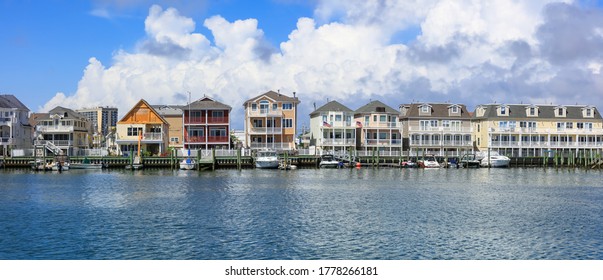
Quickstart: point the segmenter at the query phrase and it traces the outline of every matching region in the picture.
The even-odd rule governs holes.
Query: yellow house
[[[270,91],[244,102],[245,118],[245,137],[248,148],[256,149],[291,150],[295,149],[295,139],[297,128],[297,106],[300,102],[293,92],[293,98],[277,92]]]
[[[116,142],[122,154],[136,153],[140,147],[141,152],[150,152],[151,155],[160,155],[166,152],[168,144],[168,138],[169,124],[158,112],[143,99],[141,99],[117,124],[117,131]]]
[[[182,106],[172,105],[153,105],[153,107],[159,114],[162,117],[168,122],[169,126],[169,132],[168,134],[169,140],[168,144],[170,148],[178,149],[182,149],[184,147],[183,126],[183,113]]]
[[[502,104],[488,104],[477,106],[474,115],[474,126],[475,144],[479,151],[485,151],[490,149],[509,156],[521,157],[530,156],[551,156],[555,153],[565,153],[570,152],[574,154],[583,151],[594,151],[603,149],[603,120],[599,112],[595,107],[586,105],[566,105]]]

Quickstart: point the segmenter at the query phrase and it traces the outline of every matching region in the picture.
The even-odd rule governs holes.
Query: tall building
[[[106,136],[111,130],[115,128],[118,121],[118,109],[110,107],[96,107],[94,108],[86,108],[77,110],[75,111],[83,115],[88,119],[89,119],[93,127],[94,132]]]
[[[429,154],[444,156],[460,156],[473,151],[472,130],[472,118],[465,105],[461,104],[441,103],[415,103],[400,105],[400,120],[402,124],[404,143],[404,149],[409,151],[410,155]]]
[[[474,130],[476,145],[480,151],[491,149],[509,156],[552,156],[553,152],[566,153],[570,152],[574,154],[584,151],[600,151],[603,147],[603,119],[596,107],[585,105],[557,105],[513,104],[487,104],[477,106],[474,113]]]
[[[274,91],[269,91],[244,102],[245,118],[245,142],[249,148],[254,149],[295,150],[295,139],[297,131],[297,106],[300,102],[293,92],[293,98]]]
[[[9,149],[29,149],[32,145],[32,129],[28,122],[29,114],[29,109],[13,95],[0,95],[0,147],[1,151],[0,156],[8,155]]]

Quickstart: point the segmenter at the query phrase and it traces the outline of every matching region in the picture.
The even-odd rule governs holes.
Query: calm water
[[[365,169],[326,170],[306,169],[290,171],[266,170],[223,170],[201,173],[169,170],[119,171],[95,171],[73,170],[63,173],[33,173],[23,170],[0,171],[0,259],[603,259],[603,171],[539,169],[413,170]]]

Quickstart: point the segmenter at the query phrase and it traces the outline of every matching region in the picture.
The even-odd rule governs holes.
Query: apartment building
[[[491,149],[510,156],[551,156],[555,152],[562,152],[571,151],[575,153],[582,151],[590,151],[603,149],[603,120],[599,112],[595,107],[587,105],[562,105],[508,104],[486,104],[477,106],[475,110],[474,128],[476,145],[479,150]]]
[[[87,108],[76,110],[75,111],[81,114],[87,118],[90,122],[92,126],[93,134],[93,147],[97,148],[106,147],[106,137],[115,130],[118,119],[118,109],[111,107],[94,107],[92,108]]]
[[[61,154],[71,156],[79,155],[81,150],[86,149],[90,149],[92,145],[92,138],[93,132],[91,123],[85,116],[70,109],[58,106],[46,113],[37,114],[35,128],[35,146],[43,146],[48,150],[56,155]]]
[[[245,141],[248,147],[255,150],[262,149],[287,150],[291,150],[295,149],[295,139],[297,132],[297,107],[300,102],[294,92],[292,97],[273,91],[269,91],[244,102],[245,120]]]
[[[461,156],[467,153],[472,153],[474,149],[472,137],[472,117],[465,105],[461,104],[443,103],[414,103],[400,105],[400,120],[402,127],[404,141],[404,150],[408,150],[411,155],[416,155],[429,154],[441,156]]]

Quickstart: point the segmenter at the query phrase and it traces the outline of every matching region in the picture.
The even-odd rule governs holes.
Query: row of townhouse
[[[405,151],[412,155],[429,154],[455,156],[491,149],[512,156],[542,156],[554,150],[601,150],[603,146],[603,120],[596,107],[577,105],[573,106],[488,104],[477,106],[475,112],[469,112],[465,105],[446,103],[423,103],[403,104],[396,110],[378,101],[373,101],[354,111],[336,101],[331,101],[311,113],[309,143],[324,152],[335,153],[351,150],[369,151],[375,149],[396,154]]]
[[[565,106],[512,104],[492,104],[478,105],[474,112],[469,112],[465,105],[448,103],[423,103],[401,104],[397,110],[379,101],[372,101],[354,111],[337,101],[331,101],[310,113],[309,144],[322,152],[372,151],[377,150],[397,154],[404,152],[415,154],[459,155],[491,149],[513,156],[541,156],[555,149],[591,150],[603,148],[603,120],[598,110],[591,106],[569,105]],[[27,148],[33,145],[45,145],[69,155],[77,155],[80,150],[96,147],[97,134],[103,136],[103,148],[114,145],[116,154],[130,154],[140,145],[142,150],[154,155],[164,154],[169,149],[206,149],[231,147],[230,122],[231,107],[207,96],[185,105],[150,105],[142,99],[122,118],[117,122],[117,108],[102,108],[75,110],[57,107],[45,114],[31,114],[28,121],[29,110],[12,95],[0,95],[0,136],[3,152],[10,148]],[[270,91],[243,102],[245,122],[244,120],[243,146],[252,149],[294,150],[296,143],[299,98]]]

